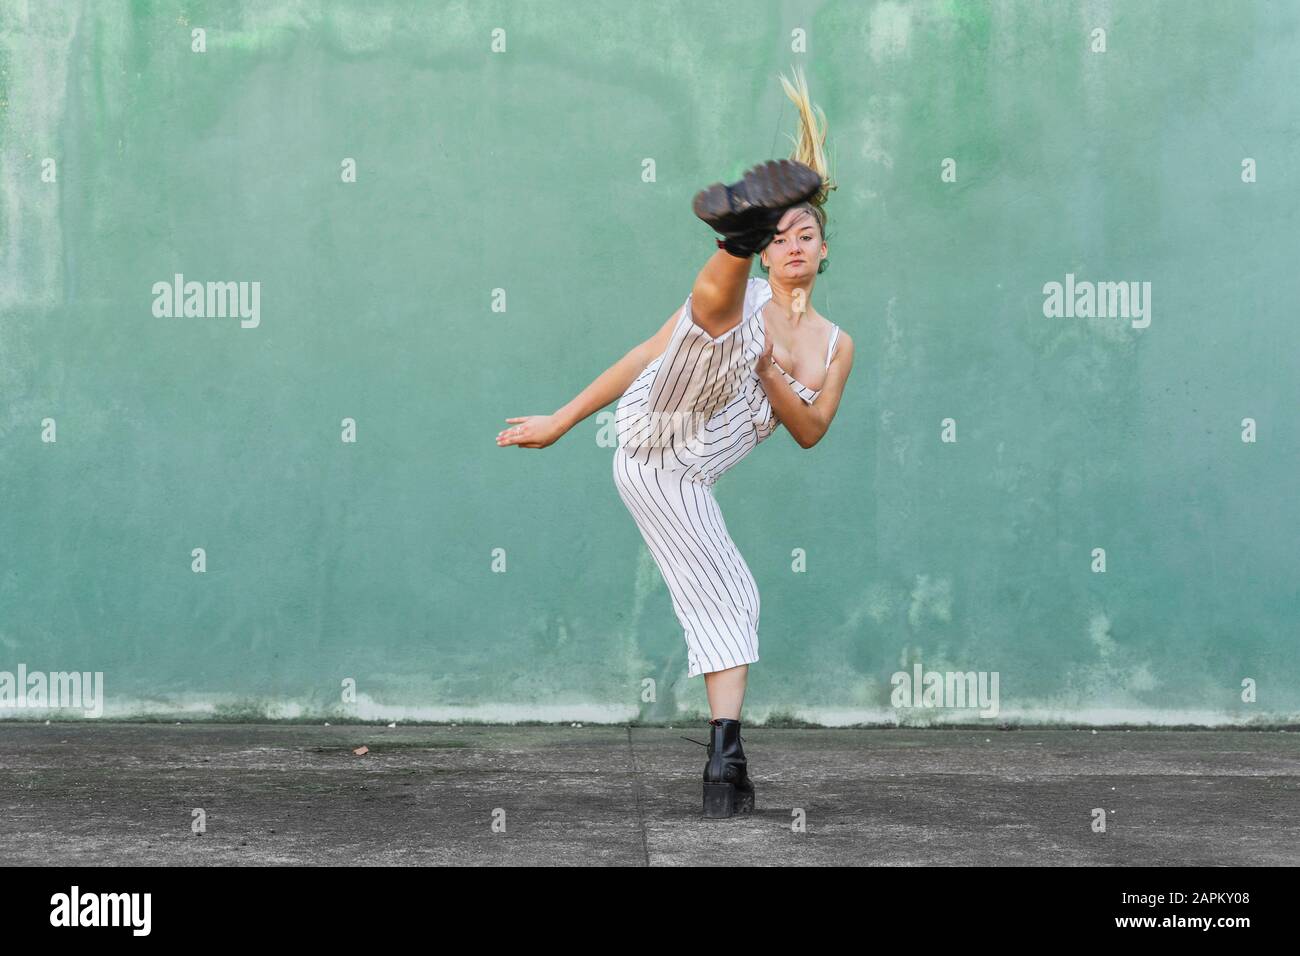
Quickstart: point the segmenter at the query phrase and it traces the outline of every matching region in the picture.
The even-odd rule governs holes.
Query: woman
[[[715,184],[695,195],[693,211],[724,237],[697,276],[690,296],[653,337],[639,344],[554,415],[507,418],[511,426],[497,435],[498,446],[547,447],[577,423],[618,397],[613,478],[664,578],[688,647],[688,676],[704,675],[711,716],[704,786],[705,816],[752,812],[755,796],[740,738],[740,720],[749,664],[758,661],[759,593],[753,577],[728,532],[712,491],[713,483],[783,424],[802,448],[815,446],[831,425],[853,362],[853,340],[810,306],[815,276],[827,268],[826,217],[822,207],[833,184],[825,175],[824,126],[818,130],[803,78],[796,72],[797,88],[781,76],[786,91],[800,109],[800,134],[793,159],[759,164],[734,185]],[[769,279],[747,277],[755,253]]]

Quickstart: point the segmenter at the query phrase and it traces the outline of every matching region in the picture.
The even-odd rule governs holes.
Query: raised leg
[[[695,322],[715,337],[727,328],[735,324],[741,309],[753,256],[742,258],[734,256],[722,249],[717,249],[697,275],[692,291],[692,312]]]
[[[821,176],[809,166],[793,160],[772,160],[750,168],[741,181],[728,185],[715,183],[696,194],[692,206],[696,215],[724,236],[724,247],[715,252],[698,275],[693,290],[694,316],[695,322],[715,337],[735,322],[742,302],[752,256],[769,242],[785,211],[812,198],[822,186]]]

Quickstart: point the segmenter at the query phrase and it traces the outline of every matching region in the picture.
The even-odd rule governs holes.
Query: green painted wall
[[[713,242],[688,205],[701,186],[787,150],[795,117],[775,75],[801,62],[828,117],[839,188],[831,200],[830,268],[815,286],[815,306],[854,336],[858,360],[830,435],[806,452],[781,431],[715,487],[730,528],[762,589],[761,662],[752,667],[747,714],[826,721],[970,719],[961,712],[891,707],[891,674],[904,669],[998,672],[1001,720],[1216,722],[1296,719],[1300,711],[1297,410],[1300,6],[1282,3],[793,3],[6,2],[0,13],[0,670],[103,672],[105,714],[394,719],[660,720],[705,708],[703,679],[685,679],[685,648],[665,587],[610,479],[611,406],[544,451],[495,446],[505,417],[554,411],[679,307]],[[1151,282],[1150,319],[1045,317],[1043,286],[1077,280]],[[155,316],[153,285],[186,280],[260,283],[259,320]],[[339,702],[344,679],[356,680],[357,703]],[[191,51],[193,28],[206,29],[206,52]]]

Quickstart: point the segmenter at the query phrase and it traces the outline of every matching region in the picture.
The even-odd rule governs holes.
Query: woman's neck
[[[769,280],[772,294],[771,300],[793,325],[798,325],[812,315],[811,294],[811,283],[786,286]],[[801,306],[797,311],[795,307],[797,301]]]

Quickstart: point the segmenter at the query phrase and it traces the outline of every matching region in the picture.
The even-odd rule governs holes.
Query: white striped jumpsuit
[[[753,366],[764,347],[763,307],[772,297],[768,280],[752,276],[747,282],[740,324],[715,339],[693,321],[689,295],[664,353],[648,364],[620,398],[615,415],[619,446],[613,456],[613,480],[663,575],[688,646],[688,677],[758,661],[759,594],[755,580],[729,534],[712,490],[714,482],[775,431],[779,424]],[[821,391],[808,388],[785,372],[790,387],[810,405]],[[825,366],[830,364],[840,329],[833,326]]]

